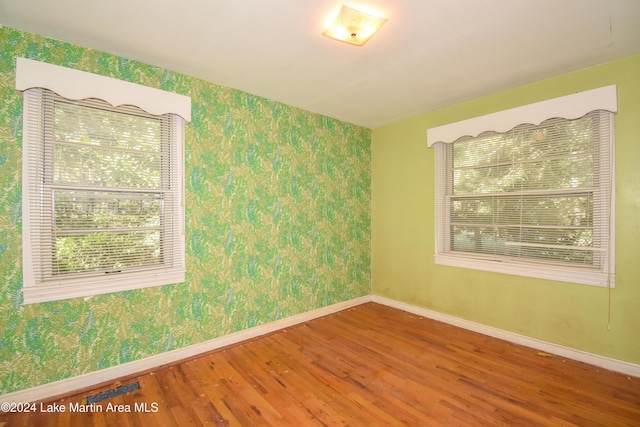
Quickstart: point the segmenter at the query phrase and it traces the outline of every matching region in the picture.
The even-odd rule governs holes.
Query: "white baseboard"
[[[611,358],[571,348],[514,333],[434,311],[375,295],[371,297],[371,301],[455,326],[524,346],[540,350],[547,353],[586,363],[609,370],[640,378],[640,365]]]
[[[121,378],[193,357],[198,355],[264,335],[311,320],[338,312],[371,301],[371,296],[365,296],[307,312],[234,333],[218,338],[131,362],[70,378],[19,391],[2,395],[2,402],[33,402],[42,401],[77,390],[84,389]]]
[[[500,339],[540,350],[552,354],[583,362],[603,368],[633,376],[640,377],[640,365],[630,363],[566,347],[506,331],[379,296],[365,296],[272,322],[201,343],[116,366],[74,377],[3,395],[2,400],[6,402],[33,402],[42,401],[77,390],[84,389],[173,363],[224,347],[238,343],[324,316],[328,315],[369,302],[374,302]]]

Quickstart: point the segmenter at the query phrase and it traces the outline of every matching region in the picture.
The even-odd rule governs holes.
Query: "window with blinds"
[[[617,111],[615,85],[537,103],[429,129],[429,145],[435,147],[436,263],[446,265],[600,286],[614,286],[615,219],[613,115]]]
[[[171,164],[171,116],[151,116],[134,107],[113,108],[101,101],[70,101],[45,90],[35,90],[41,92],[43,111],[43,158],[35,161],[43,165],[40,194],[42,230],[42,254],[38,267],[39,282],[72,274],[111,274],[133,269],[154,268],[173,263],[171,241],[173,212],[178,201],[172,191]]]
[[[175,143],[182,129],[179,118],[171,114],[151,115],[133,106],[115,107],[101,100],[69,100],[45,89],[36,88],[25,91],[25,105],[28,121],[25,126],[26,167],[29,171],[27,191],[31,254],[30,273],[36,286],[59,285],[82,286],[80,281],[94,284],[107,280],[117,288],[128,282],[163,284],[163,275],[168,275],[164,281],[172,282],[184,280],[181,215],[182,182],[180,146]]]
[[[23,303],[28,304],[180,283],[185,281],[183,145],[185,126],[191,119],[191,99],[187,96],[75,69],[19,57],[16,61],[15,86],[23,95],[22,172],[22,195]]]
[[[608,139],[610,133],[608,112],[595,111],[577,119],[550,119],[538,126],[521,125],[506,133],[488,132],[474,138],[463,138],[445,146],[447,170],[445,183],[447,235],[448,251],[477,255],[494,259],[516,259],[553,264],[585,266],[601,269],[606,261],[608,234],[604,219],[608,214],[609,199],[607,195],[610,159]]]

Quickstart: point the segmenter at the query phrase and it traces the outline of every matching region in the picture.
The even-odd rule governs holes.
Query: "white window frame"
[[[16,89],[22,91],[37,88],[48,89],[67,99],[76,100],[92,98],[103,100],[114,106],[132,105],[154,115],[171,114],[176,137],[172,143],[177,154],[176,173],[180,181],[177,190],[179,194],[178,224],[179,230],[175,244],[179,252],[176,262],[173,267],[98,276],[77,275],[54,280],[38,281],[34,274],[33,245],[39,232],[38,221],[34,221],[31,199],[29,188],[31,177],[30,150],[37,149],[42,142],[31,140],[28,128],[41,120],[41,106],[35,98],[25,96],[23,115],[23,170],[22,174],[23,188],[22,202],[23,232],[23,303],[28,304],[79,297],[89,297],[94,295],[179,283],[185,281],[184,203],[184,125],[191,120],[191,101],[189,97],[111,78],[19,57],[16,64]]]
[[[610,184],[607,190],[609,201],[608,228],[609,232],[607,258],[602,269],[598,269],[544,264],[519,260],[491,259],[466,253],[450,251],[447,237],[449,233],[448,210],[444,185],[436,185],[436,237],[435,260],[436,264],[560,281],[606,287],[615,287],[615,177],[614,156],[613,113],[617,112],[617,94],[615,85],[611,85],[519,107],[429,129],[427,130],[427,147],[437,147],[441,144],[450,144],[462,137],[469,136],[475,137],[486,131],[505,132],[525,123],[537,125],[550,118],[576,119],[594,110],[602,110],[609,111],[610,129]],[[446,179],[447,170],[446,161],[446,149],[435,149],[435,164],[436,184]]]

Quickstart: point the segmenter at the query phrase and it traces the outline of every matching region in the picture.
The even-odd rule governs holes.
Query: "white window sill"
[[[439,254],[435,255],[435,264],[464,268],[544,279],[603,287],[615,287],[615,275],[609,275],[608,273],[586,268],[582,268],[559,266],[552,266],[540,264],[515,262],[496,259],[479,259],[457,254]]]
[[[63,282],[53,282],[49,284],[32,285],[23,287],[23,303],[28,304],[82,297],[90,297],[96,295],[150,287],[181,283],[185,281],[185,269],[173,269],[171,270],[161,270],[132,273],[124,273],[120,276],[98,277],[87,277],[72,279],[68,279]]]

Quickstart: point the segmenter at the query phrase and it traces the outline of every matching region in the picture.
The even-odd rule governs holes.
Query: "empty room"
[[[381,0],[342,2],[323,0],[167,1],[1,0],[0,19],[0,426],[171,426],[194,425],[273,426],[640,426],[640,144],[640,2],[633,0]]]

